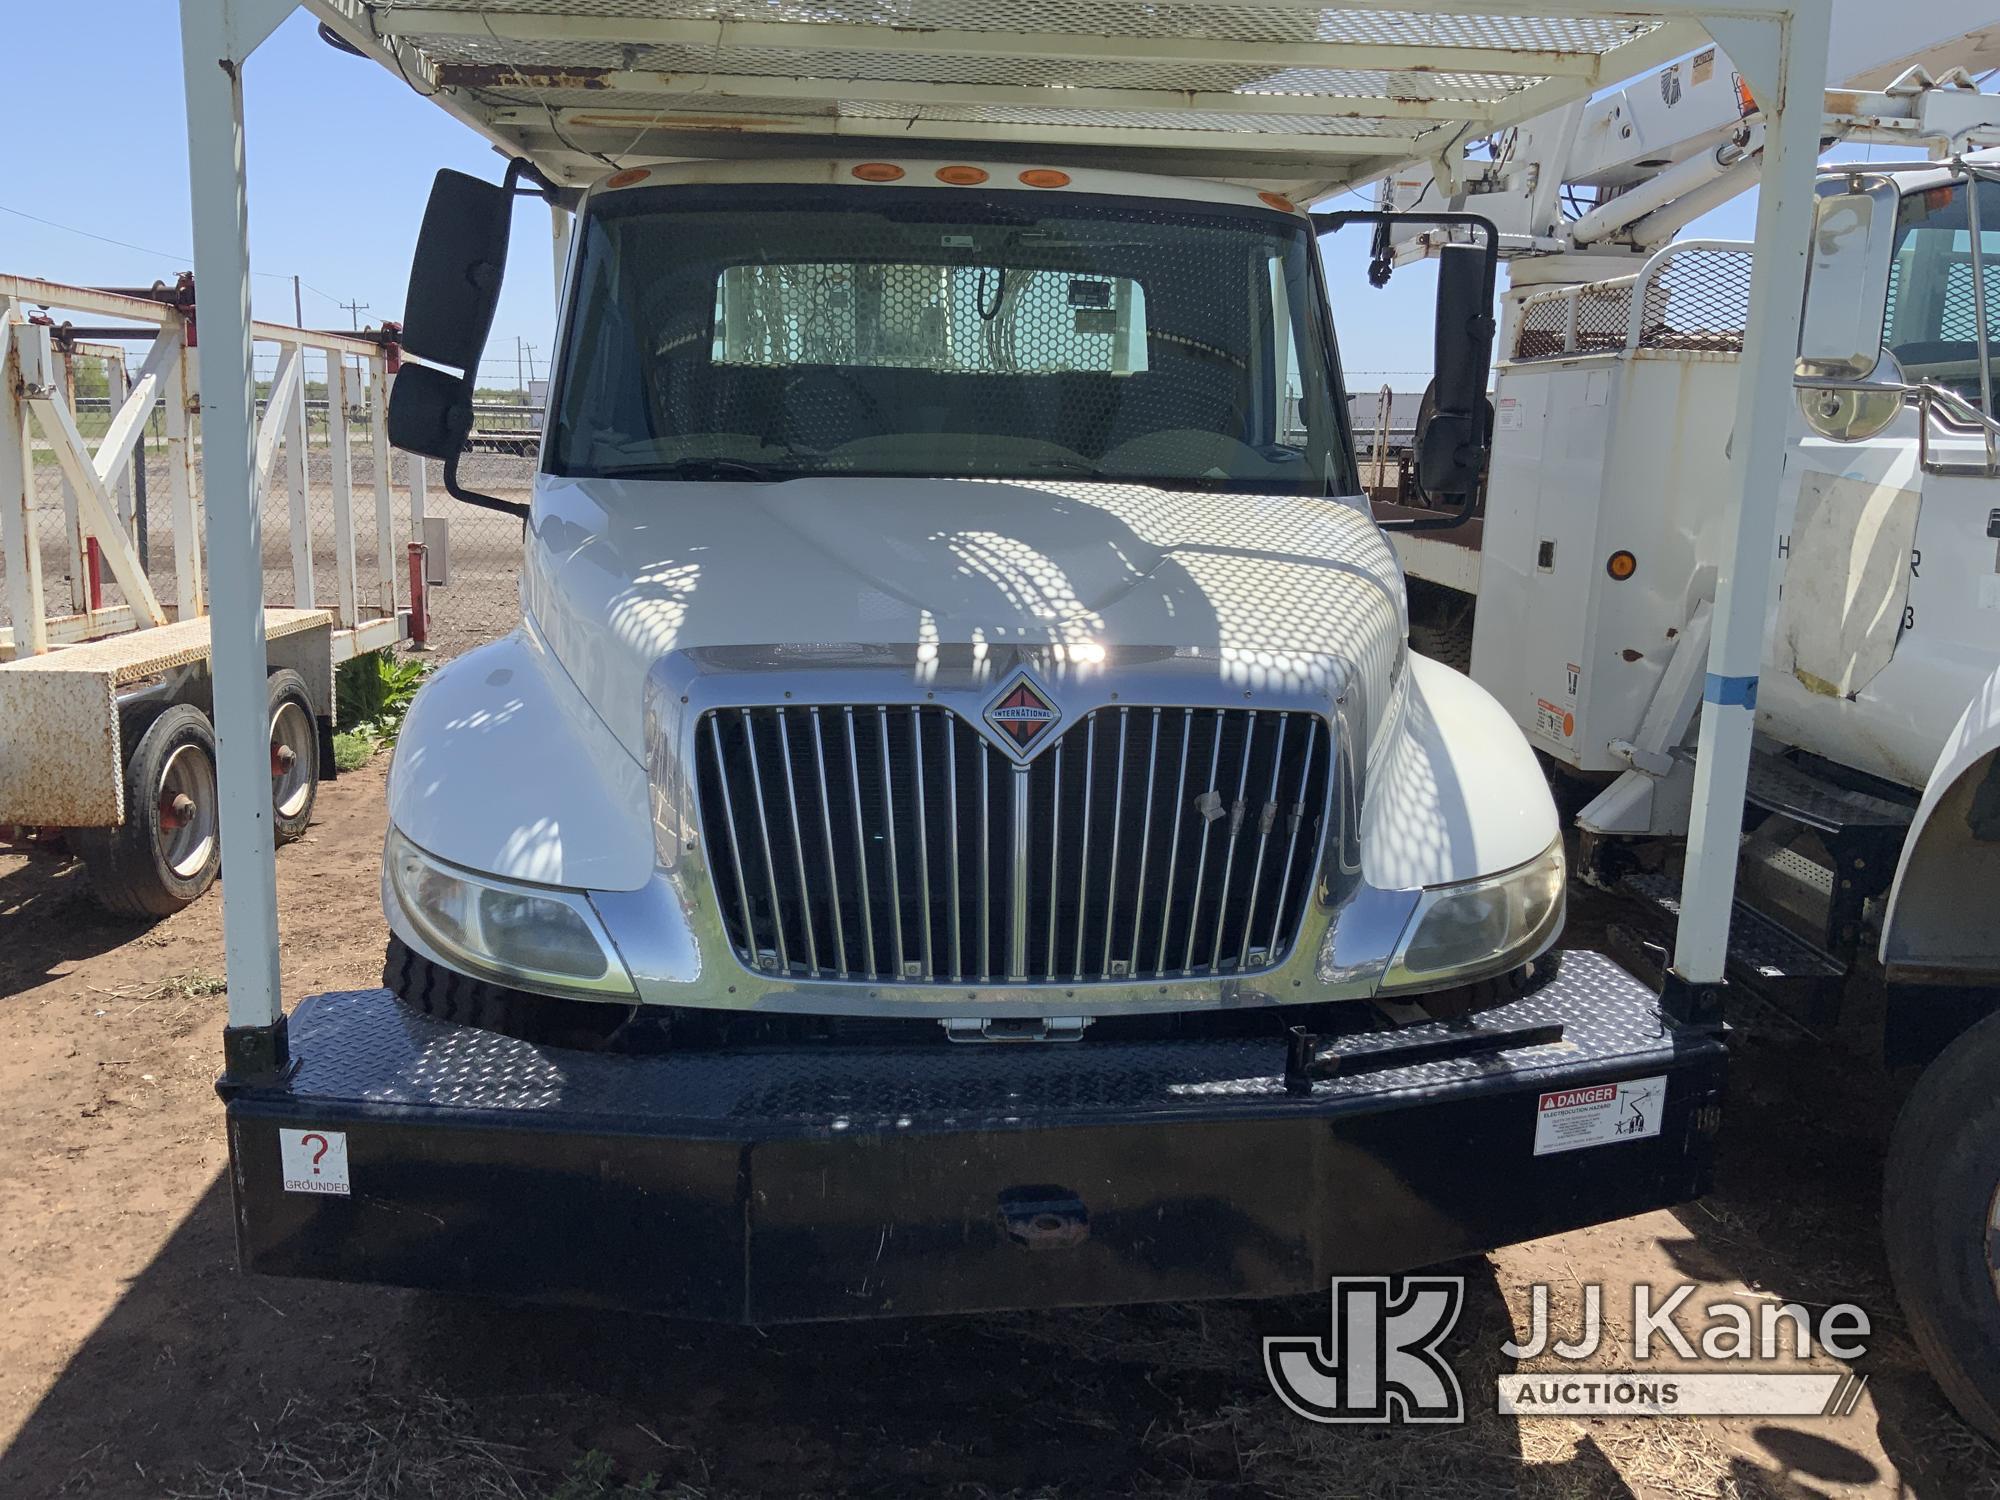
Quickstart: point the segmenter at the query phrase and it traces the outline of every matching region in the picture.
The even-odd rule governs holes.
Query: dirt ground
[[[1781,1023],[1752,1024],[1738,1047],[1718,1191],[1697,1205],[1513,1248],[1452,1268],[1469,1278],[1469,1307],[1449,1345],[1472,1417],[1455,1429],[1317,1428],[1281,1408],[1262,1375],[1259,1336],[1324,1328],[1325,1297],[755,1331],[501,1306],[435,1295],[245,1278],[234,1267],[221,1109],[212,1091],[224,1005],[218,896],[151,927],[99,914],[73,865],[0,853],[0,1309],[0,1496],[470,1497],[809,1494],[1313,1496],[1751,1496],[2000,1494],[2000,1461],[1945,1408],[1906,1343],[1877,1249],[1877,1176],[1894,1091],[1871,1069]],[[1734,1301],[1858,1302],[1873,1318],[1865,1397],[1846,1419],[1511,1419],[1493,1410],[1502,1338],[1526,1322],[1531,1281],[1554,1282],[1559,1328],[1573,1328],[1579,1286],[1601,1280],[1613,1332],[1629,1312],[1630,1285],[1691,1280]],[[312,834],[279,856],[285,975],[291,993],[372,982],[385,940],[375,890],[385,771],[380,759],[324,791]],[[1602,918],[1581,904],[1576,931]]]

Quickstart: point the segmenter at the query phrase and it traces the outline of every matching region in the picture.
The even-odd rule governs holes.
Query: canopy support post
[[[1685,1019],[1718,1019],[1736,875],[1787,435],[1794,400],[1793,373],[1811,235],[1829,27],[1826,6],[1801,2],[1785,16],[1760,23],[1775,30],[1780,90],[1767,104],[1766,142],[1755,234],[1756,249],[1732,451],[1732,470],[1738,490],[1718,567],[1716,601],[1697,751],[1693,804],[1674,957],[1668,980],[1667,1004]],[[1746,18],[1733,23],[1738,30],[1759,24]]]
[[[180,0],[196,280],[201,432],[211,634],[214,722],[218,745],[219,826],[229,865],[223,895],[228,1012],[224,1067],[231,1078],[267,1077],[290,1068],[280,977],[263,610],[262,528],[254,472],[255,429],[243,113],[242,64],[294,7],[294,0]]]

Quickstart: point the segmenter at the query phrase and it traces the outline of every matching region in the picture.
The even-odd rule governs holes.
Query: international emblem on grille
[[[1024,753],[1041,740],[1061,718],[1060,712],[1023,672],[1013,680],[986,711],[987,721],[1009,738],[1017,752]]]

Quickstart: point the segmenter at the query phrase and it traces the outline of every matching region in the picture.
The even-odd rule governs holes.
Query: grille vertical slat
[[[1235,798],[1228,811],[1227,842],[1217,904],[1217,914],[1213,950],[1210,963],[1211,971],[1220,968],[1230,910],[1228,898],[1239,845],[1239,836],[1247,811],[1245,800],[1255,736],[1257,715],[1253,710],[1248,716],[1244,742],[1240,750]]]
[[[1282,893],[1290,889],[1300,829],[1305,821],[1306,799],[1313,768],[1313,752],[1316,747],[1319,724],[1318,719],[1308,719],[1307,748],[1302,756],[1298,794],[1290,810],[1285,861],[1280,883],[1281,898],[1274,909],[1268,951],[1274,955],[1279,951],[1278,946],[1282,931],[1285,908]]]
[[[783,911],[785,905],[778,888],[763,781],[751,713],[746,709],[740,711],[745,747],[745,758],[750,770],[752,797],[759,833],[761,858],[771,905],[771,918],[775,933],[776,953],[780,970],[789,971],[790,961]]]
[[[923,948],[923,973],[926,978],[936,975],[934,951],[930,863],[928,840],[929,807],[924,770],[924,741],[921,710],[912,706],[909,717],[915,785],[916,831],[919,868],[917,889],[919,894]]]
[[[1111,973],[1111,950],[1115,926],[1118,889],[1118,867],[1121,850],[1129,725],[1129,708],[1121,707],[1118,711],[1116,774],[1112,796],[1112,823],[1106,883],[1106,907],[1102,923],[1104,936],[1098,971],[1100,975]]]
[[[777,724],[786,791],[786,812],[790,829],[794,868],[800,895],[799,905],[803,918],[810,971],[818,972],[821,966],[815,924],[812,911],[812,895],[805,864],[804,843],[799,815],[799,798],[796,784],[788,715],[781,707],[777,713]]]
[[[883,782],[881,808],[890,892],[889,906],[893,947],[890,971],[893,975],[903,976],[906,962],[895,809],[896,804],[888,712],[883,706],[877,710]]]
[[[1161,895],[1159,923],[1159,939],[1154,968],[1155,973],[1165,973],[1168,942],[1174,912],[1173,895],[1181,841],[1182,817],[1186,801],[1187,771],[1192,745],[1195,710],[1183,709],[1182,714],[1182,731],[1177,773],[1173,823],[1169,841],[1168,868]]]
[[[1280,718],[1272,761],[1270,779],[1263,805],[1258,814],[1258,835],[1238,952],[1238,969],[1247,965],[1252,945],[1255,915],[1270,835],[1277,813],[1277,798],[1283,767],[1283,747],[1288,726],[1284,718]]]
[[[1257,972],[1287,958],[1313,894],[1338,748],[1322,717],[1304,712],[1115,705],[1084,715],[1024,766],[942,706],[869,704],[806,709],[734,708],[707,713],[696,764],[700,812],[712,852],[713,889],[731,943],[748,966],[804,979],[892,982],[1108,983]],[[828,716],[838,713],[839,747],[828,746]]]
[[[874,930],[874,906],[867,864],[867,822],[863,809],[860,771],[853,708],[843,709],[849,783],[855,824],[856,870],[859,888],[865,961],[857,968],[864,975],[884,972],[878,967]]]
[[[824,833],[824,853],[837,957],[836,977],[846,979],[849,972],[832,809],[832,802],[819,708],[810,710],[819,803]]]
[[[1193,961],[1213,824],[1223,816],[1220,806],[1219,779],[1224,735],[1227,719],[1226,711],[1217,710],[1214,739],[1207,789],[1196,797],[1196,806],[1203,820],[1197,831],[1200,842],[1193,897],[1189,905],[1186,926],[1186,941],[1182,969],[1183,975],[1193,975]]]
[[[1097,717],[1094,713],[1085,722],[1086,733],[1084,753],[1085,771],[1082,793],[1083,810],[1080,861],[1076,885],[1076,934],[1072,969],[1074,978],[1080,980],[1084,977],[1083,956],[1088,917],[1085,907],[1089,885],[1088,879],[1095,777]]]
[[[1153,811],[1158,764],[1161,710],[1155,707],[1150,714],[1150,731],[1146,782],[1141,814],[1141,843],[1138,869],[1134,887],[1133,920],[1131,943],[1127,966],[1130,973],[1136,975],[1146,907],[1145,900],[1146,878],[1151,846],[1154,820]]]
[[[1052,749],[1051,756],[1053,789],[1049,800],[1050,812],[1049,895],[1046,952],[1044,975],[1051,976],[1055,973],[1058,941],[1058,922],[1060,911],[1061,825],[1062,778],[1064,746],[1059,740]]]
[[[733,868],[739,901],[737,912],[743,935],[741,940],[746,948],[751,963],[755,965],[758,948],[758,939],[754,924],[754,908],[750,900],[742,862],[723,740],[721,717],[717,716],[709,720],[718,773],[716,780],[721,792],[722,818],[727,834],[731,864]]]
[[[949,921],[954,977],[962,980],[965,974],[961,926],[962,919],[960,878],[959,789],[955,723],[948,715],[944,721],[946,756],[948,771],[949,837],[949,886],[950,900]]]
[[[992,952],[992,877],[990,824],[991,820],[990,753],[988,746],[974,742],[979,758],[980,829],[979,842],[980,927],[981,933],[979,972],[982,979],[991,978]]]

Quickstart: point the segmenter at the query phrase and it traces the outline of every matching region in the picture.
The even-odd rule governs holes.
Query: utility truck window
[[[1981,400],[1980,364],[1993,359],[1996,334],[2000,334],[2000,188],[1982,184],[1979,201],[1981,273],[1986,329],[1979,328],[1966,186],[1960,183],[1907,194],[1899,207],[1883,339],[1909,380],[1946,386],[1976,404]]]
[[[1324,493],[1348,487],[1344,432],[1335,417],[1333,355],[1315,282],[1309,227],[1280,213],[1107,197],[966,194],[925,189],[665,188],[608,194],[587,213],[546,463],[568,476],[776,479],[816,475],[1083,479],[1260,493]]]

